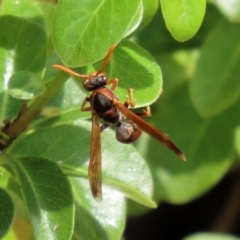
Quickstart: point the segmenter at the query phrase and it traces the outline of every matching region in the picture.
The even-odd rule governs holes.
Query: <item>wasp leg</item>
[[[90,100],[89,97],[86,97],[81,106],[81,111],[83,112],[88,111],[92,111],[92,109],[89,105],[89,107],[85,107],[85,106],[89,101]]]
[[[133,107],[135,106],[134,101],[134,90],[135,89],[131,88],[129,90],[129,98],[124,104],[124,105],[126,108]],[[144,110],[141,112],[135,112],[135,114],[142,117],[147,116],[145,117],[150,117],[151,115],[151,113],[150,106],[148,106],[147,105],[146,110]]]

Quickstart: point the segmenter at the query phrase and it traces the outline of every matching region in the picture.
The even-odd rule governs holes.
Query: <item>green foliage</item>
[[[240,88],[239,81],[237,77],[240,73],[239,65],[240,63],[240,50],[239,45],[240,39],[239,24],[234,24],[222,19],[206,38],[202,46],[201,55],[199,58],[193,78],[193,80],[190,85],[190,92],[193,103],[199,113],[204,117],[212,117],[224,111],[238,100],[240,92]]]
[[[114,2],[110,0],[94,1],[85,0],[80,2],[75,0],[71,0],[69,1],[60,1],[56,10],[53,25],[53,41],[56,49],[60,57],[64,64],[70,67],[74,67],[85,66],[95,62],[103,58],[110,47],[114,44],[120,42],[120,40],[134,30],[141,20],[142,14],[142,5],[140,0],[132,0],[130,5],[127,1]],[[113,33],[109,37],[109,32]]]
[[[12,200],[8,193],[3,189],[0,189],[0,200],[1,198],[0,205],[1,212],[0,215],[0,236],[1,238],[6,234],[10,227],[12,223],[12,220],[14,216],[14,205]]]
[[[1,2],[0,23],[0,118],[1,124],[6,119],[15,120],[24,102],[29,104],[16,135],[7,134],[2,128],[1,141],[16,137],[9,146],[0,153],[0,238],[6,236],[16,216],[31,224],[34,239],[120,239],[124,230],[126,215],[126,198],[131,200],[129,212],[137,215],[144,210],[138,204],[153,208],[162,200],[178,204],[188,202],[202,195],[216,184],[232,166],[236,157],[240,154],[239,72],[239,20],[236,13],[223,6],[223,0],[206,6],[205,0],[189,1],[163,0],[160,4],[155,0],[112,1],[108,0],[95,1],[91,0],[62,0],[57,5],[29,0],[11,1],[5,0]],[[102,143],[103,203],[98,203],[92,198],[87,178],[91,133],[90,112],[80,112],[80,107],[87,94],[82,88],[82,80],[51,68],[51,64],[60,64],[75,68],[74,71],[84,74],[98,71],[106,54],[112,44],[118,44],[105,70],[110,79],[119,78],[119,84],[115,92],[123,103],[128,97],[128,88],[133,87],[136,107],[143,107],[153,104],[151,123],[170,135],[187,156],[187,162],[183,163],[177,157],[144,133],[135,145],[126,145],[118,143],[115,139],[114,132],[107,128],[101,135]],[[45,106],[49,110],[39,115]],[[198,239],[197,235],[185,239]],[[12,229],[7,236],[14,235]],[[156,102],[163,90],[163,96]],[[235,11],[240,8],[239,2]],[[225,19],[220,11],[229,19]],[[161,5],[161,11],[157,8]]]
[[[170,0],[161,0],[161,4],[162,12],[167,27],[170,32],[175,39],[181,42],[188,40],[194,36],[200,27],[204,16],[205,11],[206,1],[204,0],[194,0],[196,1],[188,0],[182,1],[174,0],[168,1]]]

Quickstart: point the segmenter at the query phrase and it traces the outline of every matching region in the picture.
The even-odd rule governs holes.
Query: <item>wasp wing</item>
[[[102,199],[102,190],[101,169],[101,146],[100,133],[99,118],[96,114],[92,113],[92,131],[91,140],[90,159],[88,173],[89,180],[92,193],[93,197],[98,201],[100,202]]]
[[[185,161],[186,159],[185,155],[180,151],[178,147],[174,144],[166,134],[160,131],[148,123],[138,116],[133,112],[128,109],[121,103],[117,101],[114,103],[118,110],[123,113],[126,117],[127,118],[134,122],[139,128],[161,143],[174,152],[182,159]]]

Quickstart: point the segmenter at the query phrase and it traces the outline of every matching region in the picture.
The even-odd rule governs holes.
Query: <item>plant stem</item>
[[[14,139],[20,135],[27,127],[37,116],[52,97],[56,95],[57,92],[61,89],[63,85],[66,81],[68,79],[69,75],[61,72],[50,82],[46,84],[46,90],[40,96],[36,97],[28,108],[22,113],[17,118],[4,132],[11,138],[9,139]]]

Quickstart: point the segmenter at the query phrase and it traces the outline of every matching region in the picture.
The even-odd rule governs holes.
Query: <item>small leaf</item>
[[[53,118],[57,117],[61,115],[60,109],[56,107],[44,107],[41,112],[40,114],[46,118]]]
[[[73,226],[73,200],[70,185],[65,176],[56,164],[45,159],[28,157],[24,158],[14,158],[9,155],[9,163],[18,177],[19,183],[28,209],[30,221],[33,227],[33,231],[36,239],[61,239],[66,240],[71,238]]]
[[[221,113],[237,101],[240,95],[240,89],[239,80],[236,76],[240,75],[240,70],[239,66],[240,62],[240,37],[239,24],[231,24],[225,20],[220,22],[208,36],[204,42],[199,60],[197,64],[193,79],[190,83],[190,92],[192,101],[199,114],[204,117],[211,117]]]
[[[206,4],[206,0],[193,0],[195,1],[189,0],[160,0],[163,15],[167,28],[175,39],[181,42],[186,41],[194,36],[200,27],[204,17]]]
[[[0,210],[1,208],[0,215],[0,238],[2,239],[6,234],[9,230],[9,228],[10,228],[14,218],[14,207],[13,202],[11,198],[8,193],[4,190],[0,188]]]
[[[145,50],[139,46],[127,40],[123,40],[121,45],[114,53],[110,62],[111,73],[109,74],[111,78],[115,78],[115,77],[119,79],[119,83],[118,87],[115,92],[123,103],[129,98],[128,93],[129,88],[134,88],[134,99],[136,107],[142,107],[150,104],[156,101],[162,91],[162,75],[161,70],[159,66],[153,57]]]
[[[128,33],[132,31],[139,25],[141,18],[135,16],[139,14],[139,7],[141,7],[141,0],[132,0],[130,5],[128,1],[114,1],[108,0],[94,1],[84,0],[80,1],[76,0],[70,0],[68,1],[60,1],[57,6],[53,24],[53,41],[56,49],[61,59],[66,66],[71,67],[75,67],[86,66],[98,61],[104,57],[111,46],[117,43]]]
[[[14,73],[9,80],[8,85],[8,91],[11,96],[17,99],[25,99],[25,100],[34,98],[41,94],[45,89],[45,87],[40,77],[32,72],[24,71]]]

